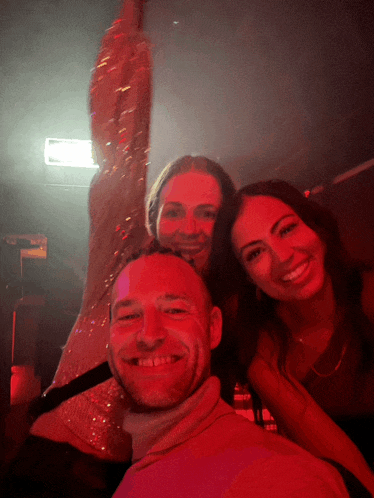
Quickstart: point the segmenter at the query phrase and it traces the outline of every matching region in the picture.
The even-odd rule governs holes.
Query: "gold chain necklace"
[[[343,359],[347,350],[348,341],[343,346],[339,361],[338,362],[332,371],[326,374],[318,372],[315,368],[313,364],[311,367],[311,370],[317,375],[320,377],[325,378],[330,376],[336,372],[339,368],[341,365]]]

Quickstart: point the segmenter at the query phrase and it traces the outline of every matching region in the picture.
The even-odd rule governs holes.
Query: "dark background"
[[[165,164],[183,154],[203,154],[223,164],[239,186],[257,180],[277,177],[291,181],[302,189],[326,186],[317,199],[333,208],[339,218],[345,240],[355,258],[373,262],[373,174],[371,169],[335,186],[328,187],[336,176],[373,158],[374,95],[373,90],[374,58],[374,9],[372,0],[282,0],[208,0],[150,0],[145,6],[145,28],[153,44],[154,68],[154,87],[149,184],[153,182]],[[94,171],[75,168],[58,168],[44,165],[44,142],[47,137],[90,139],[87,99],[90,75],[104,30],[109,27],[119,9],[118,0],[1,0],[0,38],[1,42],[0,219],[0,234],[44,233],[48,238],[48,259],[27,268],[28,292],[43,294],[46,298],[38,339],[38,365],[45,384],[49,383],[64,343],[79,308],[85,273],[88,228],[87,207],[88,186]],[[19,282],[15,276],[17,256],[2,245],[1,294],[6,316],[3,320],[3,366],[7,362],[9,346],[9,313],[19,292]]]

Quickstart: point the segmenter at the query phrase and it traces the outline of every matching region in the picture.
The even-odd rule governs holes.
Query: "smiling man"
[[[122,272],[114,285],[110,342],[110,364],[115,377],[133,402],[133,408],[137,411],[163,410],[173,408],[192,395],[209,376],[210,366],[210,351],[219,344],[221,336],[221,313],[219,309],[211,306],[209,295],[201,279],[186,262],[178,257],[157,253],[131,262]]]
[[[125,416],[123,428],[132,436],[133,452],[132,465],[126,473],[114,496],[138,498],[190,498],[200,496],[206,498],[279,497],[318,498],[349,497],[343,482],[336,470],[285,439],[263,430],[239,415],[220,399],[220,384],[218,379],[210,375],[210,354],[221,338],[221,311],[213,306],[202,279],[188,263],[172,253],[157,252],[143,255],[129,262],[117,278],[113,290],[109,360],[113,373],[130,401],[130,408]]]

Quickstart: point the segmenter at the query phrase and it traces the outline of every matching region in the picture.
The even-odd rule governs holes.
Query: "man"
[[[268,497],[347,497],[348,493],[337,471],[287,440],[263,430],[235,413],[221,398],[218,378],[210,376],[210,351],[219,344],[221,336],[221,311],[212,306],[208,292],[202,280],[188,263],[174,254],[157,252],[141,256],[133,260],[122,270],[113,287],[109,362],[114,375],[130,399],[131,406],[124,420],[124,429],[132,436],[133,452],[132,464],[113,497],[191,498],[200,496],[205,498]]]

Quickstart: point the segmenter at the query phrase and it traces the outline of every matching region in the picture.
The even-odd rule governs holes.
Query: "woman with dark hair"
[[[249,185],[239,190],[227,207],[219,214],[214,232],[210,279],[216,303],[234,302],[236,321],[233,331],[238,343],[240,363],[252,389],[273,415],[281,432],[317,456],[336,461],[355,474],[370,491],[374,493],[374,477],[361,453],[339,426],[353,439],[371,466],[373,462],[372,442],[374,415],[374,368],[373,361],[374,339],[373,325],[362,310],[361,300],[362,282],[360,269],[351,264],[341,244],[337,225],[331,214],[311,200],[306,198],[295,188],[283,181],[268,181]],[[362,438],[363,425],[367,431]]]
[[[158,241],[161,246],[170,248],[181,253],[188,260],[193,260],[197,270],[204,274],[211,249],[211,243],[213,228],[218,212],[235,193],[235,187],[230,177],[219,164],[202,156],[183,156],[165,167],[150,190],[147,202],[147,227],[151,235]]]

